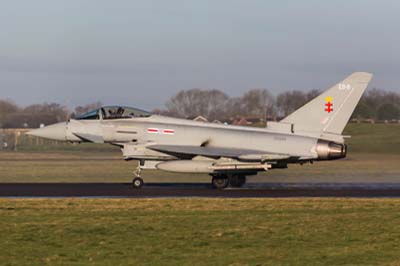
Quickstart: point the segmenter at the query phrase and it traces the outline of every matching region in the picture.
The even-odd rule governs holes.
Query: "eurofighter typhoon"
[[[137,160],[138,168],[134,171],[133,188],[140,188],[144,184],[140,173],[145,169],[157,169],[165,171],[184,173],[205,173],[211,176],[213,187],[221,189],[228,187],[242,187],[246,182],[246,176],[255,175],[259,172],[285,168],[290,164],[311,163],[315,161],[340,159],[346,157],[347,149],[342,133],[372,77],[371,73],[357,72],[321,94],[279,122],[268,122],[266,128],[255,128],[199,122],[156,115],[134,108],[111,106],[104,107],[94,110],[75,119],[31,131],[27,134],[54,140],[72,142],[108,143],[120,147],[125,160]]]

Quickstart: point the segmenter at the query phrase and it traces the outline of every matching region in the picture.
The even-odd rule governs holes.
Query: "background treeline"
[[[64,121],[70,118],[87,112],[99,107],[103,104],[98,102],[76,107],[74,111],[72,112],[66,107],[56,103],[51,103],[35,104],[25,107],[21,107],[9,100],[4,100],[0,99],[0,128],[37,128],[41,125],[48,125]]]
[[[231,97],[219,90],[211,90],[193,89],[180,91],[166,103],[165,109],[154,110],[155,113],[184,118],[193,117],[200,115],[206,118],[210,121],[217,120],[221,121],[234,119],[238,117],[258,117],[263,119],[276,120],[280,120],[320,94],[319,90],[313,90],[306,92],[294,90],[281,93],[275,96],[269,91],[264,89],[256,89],[250,90],[240,97]],[[395,92],[376,89],[371,89],[366,92],[361,100],[352,117],[358,119],[389,120],[396,120],[400,119],[400,94]]]
[[[275,96],[269,91],[264,89],[256,89],[250,90],[240,97],[231,97],[225,93],[219,90],[190,89],[181,91],[167,101],[164,108],[153,110],[154,113],[184,118],[193,118],[200,115],[211,121],[217,120],[222,121],[230,121],[242,117],[256,117],[262,119],[279,120],[294,111],[319,94],[318,90],[312,90],[308,92],[298,91],[295,90],[281,93]],[[22,128],[26,127],[33,128],[39,127],[42,124],[47,125],[67,120],[70,117],[74,117],[101,106],[102,102],[97,102],[77,107],[72,111],[62,105],[55,103],[36,104],[25,107],[21,107],[9,100],[0,100],[0,128]],[[388,91],[377,89],[372,89],[367,91],[361,100],[352,117],[360,120],[369,119],[378,121],[393,120],[400,120],[400,94],[396,92]]]

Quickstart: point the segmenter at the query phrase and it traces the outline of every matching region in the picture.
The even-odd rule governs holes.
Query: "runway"
[[[250,184],[243,188],[219,190],[213,189],[207,184],[160,183],[147,184],[141,189],[133,189],[130,183],[4,183],[0,185],[0,197],[79,197],[108,198],[112,197],[121,198],[165,198],[198,197],[257,198],[312,197],[400,197],[400,183],[393,184],[389,183],[379,184],[359,184],[303,183],[256,183]]]

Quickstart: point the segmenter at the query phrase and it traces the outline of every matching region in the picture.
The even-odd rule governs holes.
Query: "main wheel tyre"
[[[134,189],[139,189],[143,186],[144,182],[142,178],[136,177],[138,178],[134,178],[132,182],[132,183]]]
[[[243,187],[246,183],[246,176],[240,176],[239,179],[239,183],[240,187]]]
[[[229,179],[226,177],[213,177],[212,179],[212,183],[213,187],[218,189],[222,189],[226,188],[229,184]]]
[[[231,175],[229,179],[229,183],[231,187],[238,188],[242,187],[246,182],[246,176],[240,175]]]

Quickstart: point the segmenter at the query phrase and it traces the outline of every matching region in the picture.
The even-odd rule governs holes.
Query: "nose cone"
[[[66,123],[64,122],[65,123],[60,123],[52,125],[46,127],[33,130],[28,132],[27,134],[30,135],[43,138],[54,140],[62,141],[66,141]]]

